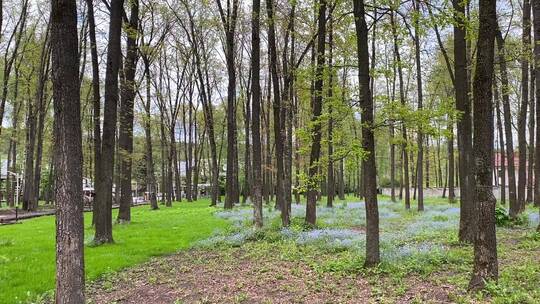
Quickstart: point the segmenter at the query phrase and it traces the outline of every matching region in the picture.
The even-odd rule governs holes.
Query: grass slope
[[[226,221],[213,216],[213,210],[206,199],[195,203],[177,203],[171,208],[163,207],[156,211],[149,210],[147,206],[132,208],[132,222],[127,225],[114,225],[115,244],[93,247],[87,245],[91,243],[94,232],[91,226],[91,213],[85,213],[85,259],[87,280],[94,280],[100,276],[147,260],[151,257],[170,253],[189,247],[194,241],[206,238],[216,230],[227,226]],[[21,224],[0,227],[0,304],[25,302],[36,298],[55,287],[55,219],[52,215],[26,221]],[[115,210],[113,215],[115,219],[117,211]]]

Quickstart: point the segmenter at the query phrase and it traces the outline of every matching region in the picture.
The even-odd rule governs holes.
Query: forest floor
[[[374,269],[362,268],[365,248],[365,211],[363,203],[339,202],[332,208],[318,207],[318,226],[314,229],[303,226],[304,205],[293,205],[293,218],[291,228],[279,229],[279,213],[272,207],[265,208],[265,229],[257,231],[251,228],[252,209],[242,206],[231,211],[218,210],[213,213],[216,218],[225,219],[230,223],[230,227],[198,242],[189,250],[163,257],[154,258],[148,262],[101,278],[88,286],[89,303],[496,303],[540,303],[540,234],[534,231],[538,221],[538,210],[531,208],[526,211],[518,225],[498,227],[499,284],[489,284],[485,292],[473,295],[467,293],[466,289],[472,266],[472,246],[458,242],[456,235],[459,221],[459,207],[455,204],[451,205],[440,199],[427,200],[425,212],[406,211],[401,204],[390,202],[381,196],[380,203],[382,263]]]

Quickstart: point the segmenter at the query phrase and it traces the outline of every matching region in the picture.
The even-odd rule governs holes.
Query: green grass
[[[122,225],[115,223],[113,233],[115,244],[94,247],[90,246],[94,232],[91,226],[91,213],[85,213],[85,250],[86,280],[93,280],[105,274],[146,261],[151,257],[172,253],[188,247],[195,241],[208,237],[217,229],[225,228],[228,224],[223,220],[213,216],[214,208],[208,207],[209,201],[201,200],[195,203],[176,203],[170,208],[160,206],[160,210],[152,211],[146,206],[132,208],[132,223]],[[21,224],[0,227],[0,304],[25,302],[36,298],[53,289],[55,285],[55,217],[48,216],[25,221]],[[117,211],[115,210],[113,215],[115,219]]]

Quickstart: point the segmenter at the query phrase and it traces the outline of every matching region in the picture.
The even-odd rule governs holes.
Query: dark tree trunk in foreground
[[[111,14],[110,19],[109,36],[105,85],[104,121],[102,139],[100,171],[100,178],[97,182],[95,206],[95,234],[94,241],[96,244],[109,243],[113,242],[112,229],[112,194],[113,176],[117,118],[118,98],[118,73],[120,65],[121,51],[120,39],[121,35],[123,4],[123,0],[112,0],[110,7]]]
[[[494,50],[495,33],[497,28],[496,11],[496,0],[479,0],[479,27],[477,43],[477,57],[473,88],[474,112],[474,169],[476,180],[476,209],[478,213],[478,229],[474,244],[474,271],[468,287],[473,290],[484,288],[487,281],[497,280],[498,276],[497,246],[496,239],[495,210],[496,200],[492,191],[492,161],[494,129],[493,116],[492,86],[493,82]]]
[[[501,79],[502,88],[501,86],[503,107],[506,148],[508,168],[509,197],[510,215],[512,217],[516,217],[520,211],[519,203],[517,199],[516,188],[516,180],[514,158],[514,156],[512,122],[510,105],[508,73],[506,63],[504,40],[499,28],[496,33],[498,52],[498,59],[500,67]]]
[[[79,68],[76,0],[52,0],[51,7],[52,82],[53,86],[54,105],[55,173],[56,231],[56,285],[55,302],[59,304],[85,303],[84,290],[84,237],[82,179],[82,140],[80,110],[80,86],[78,76]]]
[[[321,126],[318,121],[322,112],[323,95],[323,77],[325,61],[326,13],[327,5],[326,0],[320,0],[318,7],[318,26],[317,49],[317,61],[315,75],[315,79],[312,102],[312,114],[311,121],[314,125],[311,133],[312,145],[311,143],[308,173],[308,182],[306,212],[306,223],[312,225],[316,225],[316,212],[317,190],[317,185],[316,178],[318,174],[319,162],[321,146]]]
[[[472,160],[472,134],[471,111],[469,92],[469,80],[467,68],[467,54],[465,9],[463,1],[459,0],[453,0],[454,16],[454,35],[455,87],[456,110],[462,112],[461,117],[457,124],[457,131],[459,162],[458,178],[460,190],[460,217],[459,240],[463,242],[473,242],[474,238],[474,207],[473,203],[474,193],[474,177],[471,172]]]
[[[536,121],[536,127],[535,131],[536,135],[535,154],[534,158],[535,162],[534,174],[536,178],[534,185],[534,201],[536,206],[540,207],[540,1],[536,0],[533,0],[533,18],[534,46],[534,68],[535,90],[535,101],[536,105],[535,109]],[[540,232],[540,224],[538,229]]]
[[[252,11],[252,49],[251,60],[252,76],[251,80],[252,100],[252,124],[251,126],[253,142],[253,161],[252,166],[253,172],[253,176],[251,193],[253,201],[255,226],[259,228],[263,226],[262,195],[262,149],[260,129],[261,107],[260,64],[260,0],[253,0]]]
[[[368,153],[367,157],[363,160],[364,184],[366,211],[366,256],[365,267],[371,267],[378,265],[380,261],[379,238],[379,219],[377,199],[376,166],[375,156],[374,121],[374,106],[370,86],[369,62],[368,43],[368,30],[365,18],[364,0],[354,0],[354,12],[357,42],[357,56],[359,72],[359,100],[361,109],[362,135],[362,148]]]
[[[527,142],[526,137],[527,115],[527,111],[529,100],[529,54],[531,41],[530,37],[531,33],[531,26],[530,22],[531,16],[531,8],[529,0],[523,0],[522,33],[522,44],[523,50],[521,58],[521,103],[518,118],[518,146],[519,152],[518,175],[517,191],[518,203],[520,212],[524,210],[525,206],[527,178],[527,170],[526,166],[527,160]]]
[[[120,222],[129,222],[131,219],[132,189],[131,185],[132,173],[133,133],[134,109],[134,101],[136,92],[135,83],[135,75],[138,58],[137,42],[139,5],[138,0],[130,0],[131,11],[130,16],[129,25],[126,30],[127,36],[127,53],[124,65],[124,70],[125,78],[121,86],[120,125],[119,136],[120,162],[121,168],[120,177],[121,181],[120,183],[121,191],[119,211],[117,220]]]

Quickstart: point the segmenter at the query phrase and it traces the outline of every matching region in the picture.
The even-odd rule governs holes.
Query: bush
[[[524,226],[528,225],[528,219],[526,215],[522,214],[515,218],[511,218],[508,214],[508,211],[504,208],[500,206],[498,206],[495,210],[496,225],[502,227],[509,227]]]

